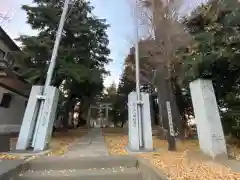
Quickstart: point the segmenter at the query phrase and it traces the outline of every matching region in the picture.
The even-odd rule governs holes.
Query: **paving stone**
[[[74,146],[72,146],[64,156],[67,157],[90,157],[95,156],[93,157],[100,156],[108,156],[108,150],[105,144],[104,138],[103,136],[100,127],[99,129],[95,128],[97,129],[93,129],[76,143]]]

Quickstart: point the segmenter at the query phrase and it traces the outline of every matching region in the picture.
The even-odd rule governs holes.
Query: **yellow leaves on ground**
[[[51,156],[61,156],[65,154],[65,153],[71,145],[71,144],[75,142],[77,138],[75,137],[70,138],[68,137],[63,137],[59,138],[56,138],[52,139],[51,143],[50,144],[51,151],[46,155]]]
[[[50,152],[46,155],[51,156],[62,156],[74,142],[83,136],[88,132],[88,129],[80,128],[78,129],[70,130],[67,132],[59,132],[55,133],[50,143],[49,148],[50,146]],[[16,154],[0,153],[0,159],[10,160],[19,159],[23,159],[27,157],[23,154],[19,154],[21,155]],[[12,140],[11,138],[11,147],[13,150],[16,146],[17,138],[13,138]],[[35,156],[29,157],[28,155],[28,159],[33,159],[37,157]]]
[[[125,151],[125,147],[126,147],[128,142],[128,138],[127,136],[115,135],[105,135],[107,136],[103,136],[105,137],[105,142],[106,140],[109,151],[109,154],[112,155],[126,155],[128,154],[126,150]]]
[[[167,149],[167,142],[154,137],[153,141],[154,147],[157,151],[152,153],[143,153],[136,156],[142,158],[147,159],[154,165],[162,171],[168,176],[170,180],[235,180],[240,179],[240,174],[232,172],[229,168],[223,166],[212,161],[201,161],[200,158],[190,158],[187,154],[188,151],[195,151],[199,150],[198,142],[193,140],[187,140],[183,142],[177,142],[177,152],[169,152]],[[106,133],[105,136],[105,140],[109,149],[109,153],[112,155],[127,155],[125,148],[128,143],[128,137],[120,134],[116,134]]]
[[[88,131],[87,129],[77,129],[73,130],[69,130],[68,132],[61,132],[55,133],[54,137],[53,137],[51,142],[50,145],[51,152],[46,155],[51,156],[61,156],[65,154],[71,145],[75,142],[80,138],[85,135]]]
[[[18,155],[14,155],[10,154],[12,155],[4,153],[0,153],[0,160],[12,160],[19,159],[23,159],[24,157]]]
[[[15,154],[14,154],[0,153],[0,160],[13,160],[18,159],[22,159],[25,158],[19,155]],[[17,138],[12,138],[10,141],[10,147],[15,147],[16,146]]]
[[[161,170],[168,176],[170,180],[225,180],[232,179],[236,180],[240,178],[240,174],[234,173],[228,168],[216,163],[209,161],[200,161],[192,159],[186,157],[186,152],[170,152],[166,151],[162,152],[152,153],[146,154],[142,154],[138,156],[147,159],[154,165]]]

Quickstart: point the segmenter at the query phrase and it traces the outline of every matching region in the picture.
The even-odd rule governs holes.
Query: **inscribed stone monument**
[[[20,131],[16,147],[17,150],[26,150],[30,147],[34,148],[34,151],[40,151],[45,150],[49,141],[51,137],[53,125],[55,120],[55,116],[58,102],[59,92],[57,88],[50,86],[48,87],[45,95],[41,96],[44,87],[40,86],[33,86],[28,103],[26,109]]]
[[[141,93],[142,105],[141,111],[142,115],[142,119],[140,120],[138,116],[137,100],[137,96],[136,92],[131,92],[128,97],[128,126],[129,134],[128,132],[129,138],[129,143],[128,148],[132,151],[138,152],[139,151],[153,151],[152,133],[151,118],[150,105],[150,101],[149,94],[145,93]]]
[[[129,148],[133,151],[139,151],[140,147],[139,132],[140,134],[138,124],[139,124],[138,120],[137,105],[137,94],[135,92],[131,92],[128,97],[128,126],[129,134],[128,132],[129,138]]]
[[[220,117],[217,103],[213,87],[211,80],[198,79],[190,83],[190,87],[195,116],[197,127],[199,141],[201,150],[205,153],[213,158],[219,157],[223,158],[227,158],[227,150],[223,130]]]

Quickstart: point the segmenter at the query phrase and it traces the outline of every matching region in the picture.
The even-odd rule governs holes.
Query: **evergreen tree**
[[[184,61],[183,65],[185,72],[184,84],[188,86],[188,82],[198,78],[208,78],[212,79],[216,94],[218,103],[220,108],[223,119],[224,130],[227,132],[234,132],[237,134],[233,128],[237,124],[236,120],[239,116],[240,105],[239,101],[240,79],[239,49],[240,45],[240,3],[236,0],[222,0],[220,1],[214,0],[200,7],[193,13],[191,17],[186,19],[185,23],[191,33],[195,38],[195,42],[186,49],[183,49],[180,54]]]
[[[79,82],[87,80],[91,81],[98,80],[102,73],[105,73],[104,65],[109,62],[109,49],[107,48],[108,42],[106,31],[108,27],[105,22],[105,20],[98,19],[92,15],[92,7],[89,2],[81,0],[75,2],[75,5],[70,8],[65,24],[57,60],[57,65],[54,78],[54,83],[58,82],[56,85],[69,78]],[[32,82],[44,82],[46,69],[51,55],[57,29],[64,1],[62,0],[35,0],[36,6],[30,6],[24,5],[23,8],[27,13],[28,17],[28,22],[32,28],[39,31],[38,36],[22,36],[18,39],[23,43],[22,47],[26,57],[24,61],[28,68],[28,70],[24,71],[24,75],[31,77]],[[41,76],[37,76],[36,72],[40,72]]]
[[[65,119],[68,120],[68,113],[73,107],[73,105],[77,98],[83,100],[87,96],[92,99],[95,95],[102,91],[103,83],[103,77],[109,73],[105,70],[105,66],[110,60],[108,56],[110,52],[108,48],[108,37],[106,33],[108,26],[104,19],[98,19],[92,12],[93,8],[88,1],[82,0],[76,0],[70,7],[65,23],[61,41],[57,58],[57,64],[54,73],[52,84],[57,87],[62,87],[66,93],[67,99],[65,105],[66,106]],[[21,71],[24,77],[34,84],[44,84],[46,76],[46,73],[51,55],[62,10],[64,0],[34,0],[34,5],[25,5],[22,7],[27,13],[27,21],[33,29],[39,32],[37,36],[21,36],[18,40],[22,42],[23,57],[19,60],[23,67]]]

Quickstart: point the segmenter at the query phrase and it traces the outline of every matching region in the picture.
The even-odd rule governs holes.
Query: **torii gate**
[[[97,102],[95,106],[93,105],[91,105],[88,111],[88,116],[87,118],[88,122],[88,126],[94,127],[98,126],[102,127],[106,126],[109,121],[109,111],[112,107],[112,103]],[[91,119],[92,109],[98,109],[99,116],[98,119],[92,120]],[[105,118],[103,117],[102,116],[102,110],[105,110]]]

